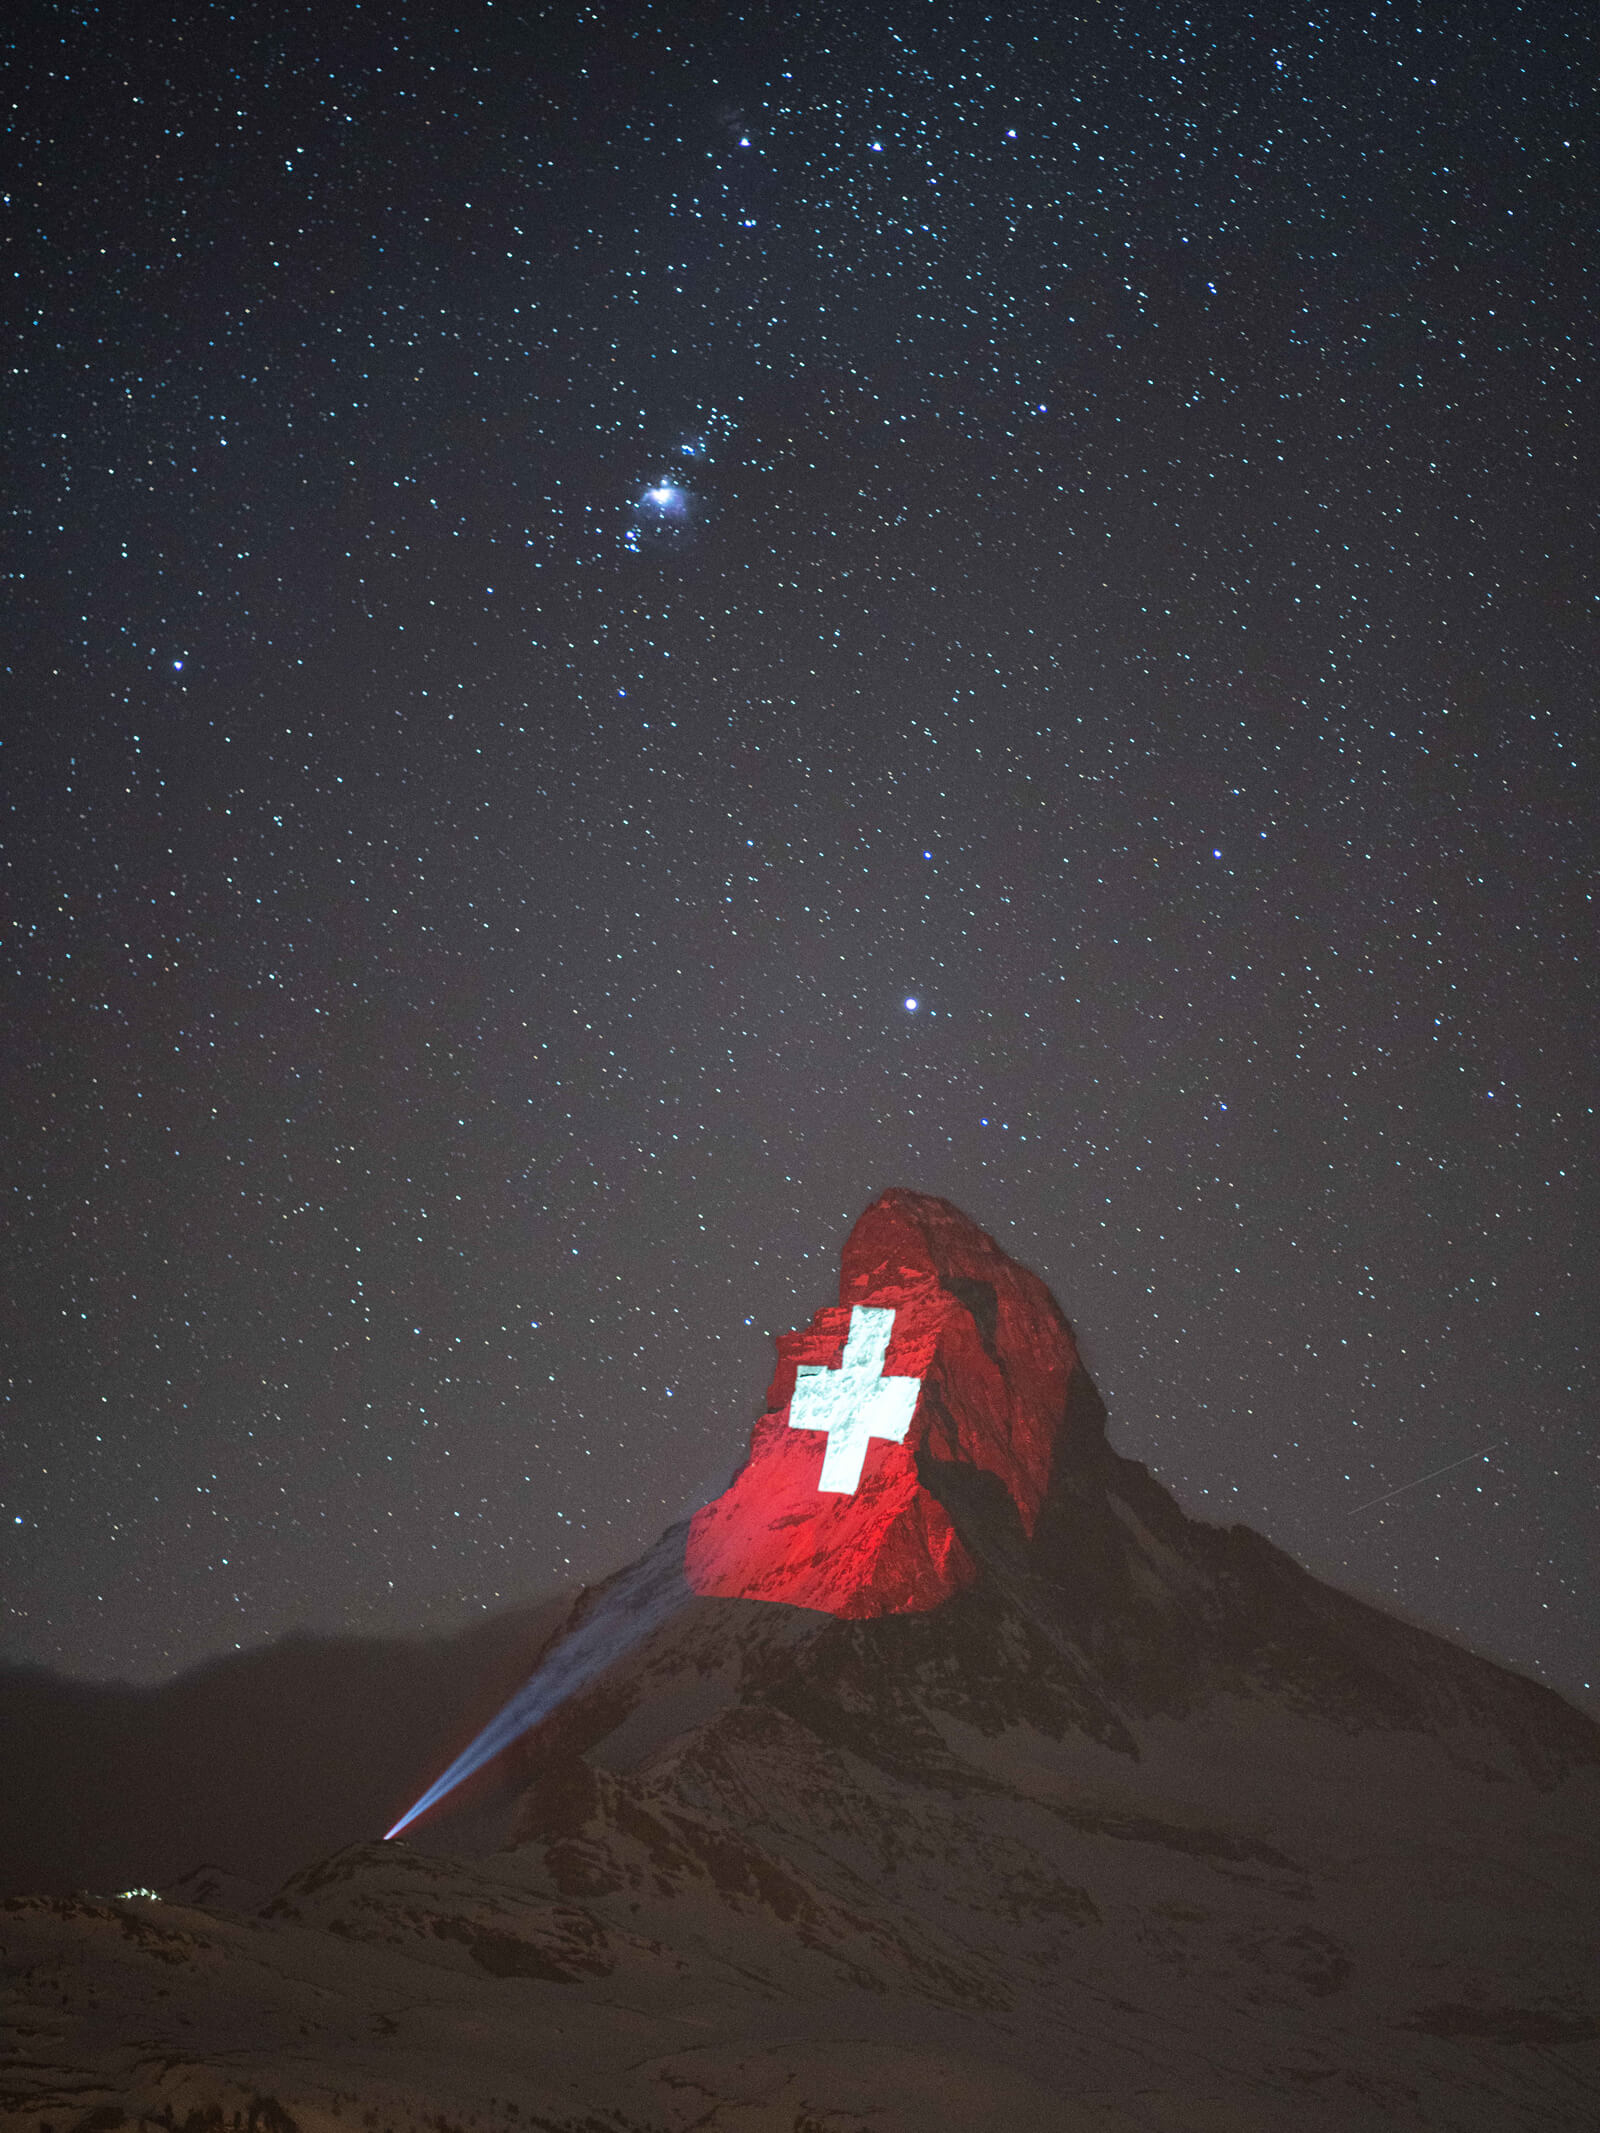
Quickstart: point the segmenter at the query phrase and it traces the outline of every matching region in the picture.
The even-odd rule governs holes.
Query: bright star
[[[919,1003],[916,996],[908,996],[905,1000],[904,1005],[907,1011],[914,1012],[917,1010]]]

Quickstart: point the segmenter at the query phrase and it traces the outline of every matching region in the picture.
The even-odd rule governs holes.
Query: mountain
[[[839,1301],[785,1341],[749,1459],[724,1496],[617,1578],[577,1599],[534,1671],[562,1695],[498,1760],[510,1842],[470,1858],[394,1842],[357,1844],[302,1869],[257,1911],[190,1888],[179,1902],[14,1899],[2,1916],[11,2018],[22,2040],[5,2081],[5,2112],[20,2127],[96,2133],[127,2121],[177,2126],[566,2129],[566,2133],[1016,2133],[1272,2133],[1394,2126],[1550,2133],[1600,2125],[1600,1729],[1550,1691],[1315,1580],[1257,1534],[1190,1521],[1141,1467],[1116,1455],[1065,1318],[1038,1282],[945,1202],[892,1192],[867,1211],[846,1246]]]

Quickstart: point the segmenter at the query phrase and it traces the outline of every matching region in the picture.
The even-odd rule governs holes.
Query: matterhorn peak
[[[1047,1287],[947,1200],[896,1188],[881,1195],[856,1222],[842,1252],[838,1302],[819,1309],[806,1329],[779,1337],[777,1366],[745,1463],[726,1492],[694,1516],[685,1549],[687,1582],[702,1596],[777,1601],[853,1618],[932,1610],[974,1581],[978,1569],[941,1500],[938,1469],[961,1465],[991,1475],[1004,1487],[1024,1534],[1032,1537],[1081,1372],[1071,1329]]]
[[[1343,1723],[1412,1723],[1440,1733],[1492,1709],[1498,1748],[1526,1769],[1600,1758],[1559,1700],[1321,1584],[1258,1534],[1190,1518],[1140,1463],[1117,1455],[1065,1313],[1041,1280],[947,1200],[898,1188],[880,1195],[857,1220],[842,1248],[837,1296],[801,1330],[778,1335],[776,1367],[744,1461],[725,1490],[611,1579],[580,1594],[519,1692],[388,1832],[402,1835],[491,1762],[548,1801],[551,1771],[576,1755],[636,1752],[740,1699],[865,1666],[879,1682],[873,1708],[925,1745],[924,1668],[950,1712],[1023,1712],[1136,1757],[1138,1726],[1159,1712],[1178,1719],[1227,1697],[1277,1695]]]
[[[11,2077],[18,2133],[56,2124],[65,2096],[81,2125],[394,2126],[873,2127],[896,2133],[1013,2133],[1016,2128],[1438,2128],[1440,2133],[1593,2133],[1600,2015],[1594,1984],[1600,1729],[1549,1690],[1318,1580],[1259,1535],[1190,1518],[1141,1465],[1116,1453],[1066,1318],[1040,1281],[948,1202],[896,1189],[871,1204],[845,1241],[837,1299],[777,1343],[777,1366],[744,1463],[725,1492],[571,1607],[535,1652],[523,1687],[390,1832],[305,1867],[253,1916],[207,1883],[96,1902],[18,1898],[0,1922],[23,2059]]]

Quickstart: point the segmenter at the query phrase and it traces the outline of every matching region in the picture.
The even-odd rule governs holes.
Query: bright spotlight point
[[[908,996],[905,1000],[904,1004],[907,1011],[914,1012],[918,1009],[919,1002],[916,996]]]

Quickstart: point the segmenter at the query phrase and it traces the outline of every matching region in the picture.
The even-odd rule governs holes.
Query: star
[[[28,315],[84,321],[74,233],[106,229],[110,331],[42,336],[12,394],[28,448],[19,515],[29,833],[8,877],[13,1044],[0,1069],[29,1350],[0,1528],[31,1597],[5,1656],[147,1680],[298,1623],[416,1629],[614,1569],[734,1450],[796,1283],[807,1309],[841,1217],[889,1179],[938,1192],[1051,1265],[1114,1375],[1121,1440],[1200,1510],[1216,1506],[1579,1695],[1594,1678],[1581,1492],[1586,1393],[1570,1350],[1591,1208],[1584,1027],[1600,999],[1571,898],[1589,784],[1561,632],[1588,497],[1559,439],[1582,420],[1563,102],[1589,86],[1574,52],[1496,22],[1459,99],[1422,93],[1455,51],[1446,12],[1197,44],[1174,16],[1130,74],[975,15],[959,69],[934,60],[939,31],[764,53],[709,10],[696,64],[749,90],[687,135],[618,18],[544,50],[515,185],[466,177],[502,165],[499,109],[450,85],[523,75],[527,28],[493,8],[420,26],[405,84],[363,13],[323,68],[311,19],[279,63],[225,20],[189,126],[148,153],[160,54],[119,55],[116,97],[65,71],[43,12],[34,59],[53,115],[19,150],[41,216]],[[1356,1502],[1496,1436],[1508,1400],[1530,1435],[1495,1545],[1425,1488],[1330,1526],[1322,1470],[1361,1417]],[[1537,67],[1547,132],[1496,169],[1490,216],[1455,139],[1506,140],[1523,64]],[[1489,767],[1518,819],[1515,861],[1460,869]],[[324,149],[364,164],[396,151],[381,244]],[[1273,95],[1316,56],[1316,96],[1235,139],[1238,81]],[[919,1034],[896,1042],[876,989],[909,964],[939,990],[886,995]],[[1370,137],[1411,140],[1412,152],[1348,176]],[[1467,686],[1485,644],[1515,690]],[[270,98],[278,63],[303,84],[292,117]],[[457,186],[412,148],[450,137]],[[160,256],[147,306],[118,279]],[[310,1484],[328,1516],[283,1516]],[[1267,272],[1276,228],[1299,265]],[[182,305],[203,261],[205,318]]]

